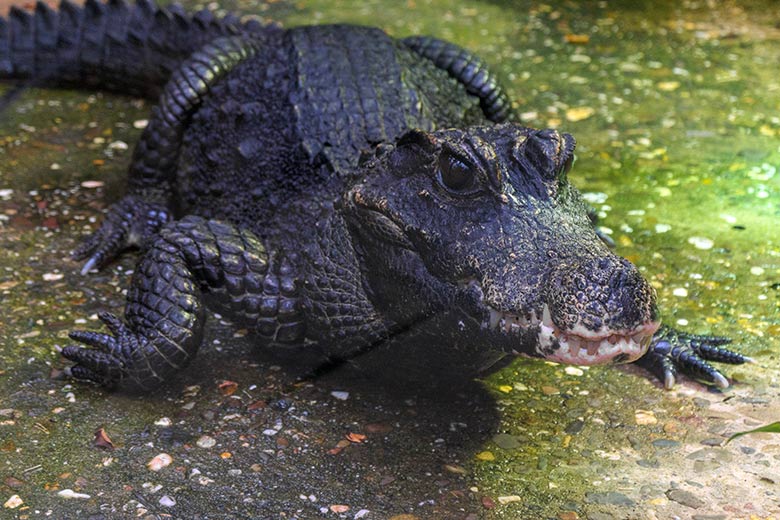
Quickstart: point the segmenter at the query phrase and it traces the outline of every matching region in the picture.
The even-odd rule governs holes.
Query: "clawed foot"
[[[108,388],[116,388],[130,375],[128,370],[133,364],[133,354],[138,352],[143,348],[145,341],[132,332],[117,316],[109,313],[100,313],[99,318],[109,328],[110,334],[99,333],[91,331],[74,331],[69,334],[70,338],[93,348],[86,348],[79,346],[68,346],[61,350],[61,354],[76,364],[66,369],[66,373],[78,380],[89,381]]]
[[[732,341],[729,338],[697,335],[680,332],[668,327],[662,327],[655,335],[648,352],[641,358],[636,363],[651,372],[659,378],[667,389],[671,389],[675,384],[678,371],[689,376],[717,386],[721,388],[729,388],[729,382],[727,378],[706,361],[734,364],[741,364],[754,361],[748,357],[723,347]]]
[[[172,218],[163,205],[146,202],[136,197],[129,195],[110,207],[105,220],[97,231],[84,240],[78,248],[73,251],[72,256],[74,260],[87,260],[81,270],[81,274],[85,274],[93,268],[100,268],[116,257],[124,250],[130,247],[143,245],[148,238],[156,234],[162,226]]]

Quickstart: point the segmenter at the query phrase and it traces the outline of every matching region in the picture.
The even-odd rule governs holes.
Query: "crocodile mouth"
[[[565,331],[556,326],[552,319],[548,304],[544,304],[541,320],[533,311],[528,318],[490,308],[488,320],[482,326],[505,335],[519,337],[521,333],[527,334],[532,331],[537,331],[534,357],[542,357],[547,360],[560,363],[578,365],[594,365],[614,363],[629,363],[635,361],[647,352],[653,336],[661,323],[652,321],[627,330],[609,330],[591,331],[579,326],[576,330]]]

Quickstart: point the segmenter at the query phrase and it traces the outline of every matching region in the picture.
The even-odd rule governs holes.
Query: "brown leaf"
[[[267,407],[267,402],[264,400],[257,400],[247,406],[247,410],[250,410],[263,409]]]
[[[566,34],[564,38],[567,43],[576,44],[581,44],[583,45],[589,43],[589,36],[586,34]]]
[[[358,433],[351,432],[346,435],[346,439],[353,443],[361,443],[365,441],[366,439],[366,435]]]
[[[235,393],[238,387],[238,383],[233,381],[226,380],[219,384],[218,388],[221,394],[225,396],[229,396]]]
[[[47,217],[49,218],[45,218],[42,222],[42,226],[46,228],[51,230],[60,228],[59,227],[59,223],[57,218],[55,217]]]
[[[95,436],[92,444],[96,447],[108,450],[113,450],[116,448],[105,430],[101,427],[95,432]]]
[[[365,425],[365,431],[370,434],[385,434],[391,432],[393,428],[391,425],[384,423],[371,423]]]
[[[10,488],[14,490],[17,490],[21,488],[24,484],[24,482],[12,476],[7,476],[4,480],[5,485]]]

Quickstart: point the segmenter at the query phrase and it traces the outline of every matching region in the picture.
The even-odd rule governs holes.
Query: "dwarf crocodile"
[[[73,253],[85,272],[102,267],[131,245],[144,249],[129,286],[124,319],[105,312],[99,316],[110,332],[74,331],[69,336],[80,344],[61,349],[73,377],[111,387],[150,390],[190,363],[201,345],[207,308],[254,332],[261,344],[306,349],[332,359],[347,359],[393,338],[400,331],[434,322],[442,338],[456,336],[481,348],[582,365],[637,361],[672,386],[678,370],[723,387],[729,381],[704,360],[741,364],[749,359],[722,346],[728,339],[684,334],[660,325],[654,290],[631,263],[615,255],[596,233],[589,208],[568,180],[576,141],[568,134],[524,127],[517,122],[507,95],[479,57],[453,44],[430,37],[392,38],[379,29],[345,24],[287,28],[229,17],[218,18],[204,10],[191,16],[178,6],[160,8],[145,0],[130,6],[122,0],[88,1],[82,8],[65,0],[56,11],[39,2],[33,14],[14,7],[0,22],[0,76],[20,84],[90,86],[159,99],[135,149],[129,173],[127,195],[110,208],[102,225]]]

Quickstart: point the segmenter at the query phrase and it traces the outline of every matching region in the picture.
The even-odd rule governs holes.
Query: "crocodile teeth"
[[[498,326],[501,319],[502,315],[499,311],[491,309],[490,312],[489,323],[489,327],[492,329],[496,329]]]
[[[538,324],[535,320],[516,315],[509,313],[505,313],[491,308],[487,322],[482,325],[485,328],[502,331],[506,333],[512,333],[517,334],[523,329],[527,329]]]
[[[554,324],[552,320],[551,313],[549,307],[549,305],[545,303],[543,308],[542,319],[542,324],[548,327],[553,328]]]

